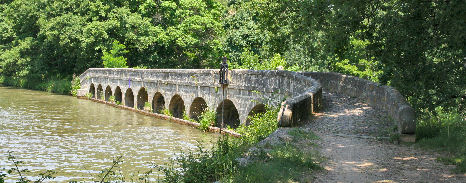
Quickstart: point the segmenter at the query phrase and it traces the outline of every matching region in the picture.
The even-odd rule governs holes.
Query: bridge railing
[[[360,98],[361,99],[372,107],[382,109],[387,111],[389,116],[396,122],[399,132],[403,134],[411,134],[415,133],[416,125],[415,121],[416,117],[414,109],[408,104],[403,96],[394,88],[356,77],[330,72],[327,73],[323,72],[306,72],[302,74],[318,80],[326,91],[343,94],[348,96]]]

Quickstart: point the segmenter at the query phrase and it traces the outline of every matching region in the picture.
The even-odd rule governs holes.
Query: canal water
[[[122,155],[121,172],[127,178],[136,177],[156,166],[165,166],[173,159],[179,156],[181,152],[196,152],[199,143],[208,148],[217,138],[217,134],[205,133],[191,127],[161,120],[87,100],[81,100],[70,96],[56,95],[44,92],[0,87],[0,172],[13,166],[12,162],[8,158],[9,151],[19,160],[24,162],[20,165],[20,169],[27,169],[32,172],[25,174],[29,176],[35,175],[46,170],[53,170],[57,172],[53,181],[87,181],[96,180],[99,173],[103,170],[110,167],[114,158]],[[150,176],[156,178],[163,174],[154,168],[155,172]],[[8,179],[14,178],[9,175]]]

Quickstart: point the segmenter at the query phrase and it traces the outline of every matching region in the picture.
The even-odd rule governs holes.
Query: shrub
[[[418,122],[416,132],[416,137],[420,146],[448,152],[448,156],[439,158],[444,162],[457,165],[456,171],[463,173],[466,172],[466,140],[466,119],[456,110],[447,111],[441,107],[437,107],[434,111],[430,111],[424,110],[423,113]]]
[[[113,95],[109,97],[109,102],[115,103],[115,95],[114,97]]]
[[[278,127],[277,115],[280,108],[276,107],[272,107],[266,106],[266,112],[264,113],[260,113],[250,117],[251,123],[250,121],[250,125],[246,126],[247,125],[242,125],[235,130],[243,136],[241,137],[245,143],[255,143],[265,138],[270,134],[275,131]]]
[[[151,103],[147,102],[145,102],[144,105],[144,110],[148,111],[152,111],[152,107]]]
[[[70,92],[72,96],[77,96],[77,90],[81,88],[80,78],[75,76],[74,74],[73,77],[73,78],[71,82],[71,92]]]
[[[190,116],[186,114],[188,113],[184,112],[183,115],[183,119],[189,121],[193,121],[194,123],[194,120],[189,117]]]
[[[166,182],[212,182],[219,180],[223,177],[227,177],[233,174],[237,170],[238,162],[234,160],[239,157],[240,154],[236,146],[230,141],[228,136],[220,138],[216,145],[209,151],[205,151],[201,146],[198,153],[193,153],[185,154],[173,161],[171,166],[165,168],[161,168],[165,175],[164,180]]]
[[[126,50],[126,46],[122,44],[115,40],[112,45],[112,50],[111,48],[110,52],[103,51],[103,57],[102,55],[103,64],[105,68],[127,68],[127,60],[123,55],[129,52]]]
[[[208,130],[210,126],[214,125],[216,120],[216,112],[211,110],[206,110],[201,114],[200,118],[200,122],[199,120],[200,125],[199,128],[204,131],[206,131]]]
[[[164,109],[160,112],[165,115],[173,117],[171,116],[173,116],[169,110],[168,109]]]

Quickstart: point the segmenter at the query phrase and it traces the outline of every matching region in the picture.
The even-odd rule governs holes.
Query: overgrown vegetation
[[[71,91],[71,83],[69,79],[67,79],[51,78],[42,80],[40,79],[31,78],[11,77],[5,76],[0,78],[0,84],[2,84],[6,86],[10,86],[30,89],[51,92],[59,94],[62,94],[69,95]]]
[[[243,141],[250,143],[248,144],[252,144],[256,143],[265,138],[270,134],[275,131],[278,127],[277,115],[280,108],[276,107],[267,107],[265,113],[259,113],[251,117],[249,117],[250,119],[250,124],[246,126],[245,124],[241,125],[235,130],[242,135]]]
[[[113,95],[109,97],[109,102],[114,103],[115,103],[116,99],[115,101],[115,95],[114,97]]]
[[[145,102],[144,105],[144,110],[147,111],[152,111],[152,104],[149,102]]]
[[[81,88],[80,78],[74,75],[73,74],[73,78],[71,82],[71,95],[76,97],[77,95],[77,90]]]
[[[185,110],[183,113],[183,119],[189,121],[194,121],[194,120],[190,118],[188,114],[187,114]]]
[[[103,62],[103,66],[106,68],[127,68],[127,60],[123,55],[127,53],[126,46],[122,44],[120,44],[120,42],[115,40],[112,45],[112,50],[111,48],[110,52],[103,51],[103,55],[102,58]]]
[[[420,146],[427,147],[448,152],[445,156],[440,157],[439,160],[451,164],[457,165],[455,171],[462,173],[466,172],[466,132],[466,121],[463,114],[462,116],[458,111],[447,111],[441,107],[437,107],[434,111],[425,111],[423,118],[418,122],[416,136],[419,142],[418,142]]]
[[[275,147],[269,152],[261,152],[253,157],[255,160],[245,165],[240,165],[238,158],[242,158],[249,148],[265,138],[277,129],[277,109],[272,107],[267,107],[266,113],[260,113],[252,117],[249,126],[242,125],[237,130],[243,137],[235,139],[224,136],[220,138],[211,150],[206,151],[200,146],[199,151],[192,153],[184,154],[179,158],[175,160],[166,168],[160,168],[165,174],[164,182],[212,182],[216,181],[229,182],[283,182],[297,180],[302,176],[303,172],[308,173],[319,168],[318,164],[315,160],[317,155],[290,144]],[[207,110],[202,114],[200,123],[206,126],[212,125],[215,120],[215,112]],[[298,134],[298,138],[304,138],[308,141],[316,136],[298,131],[292,135]]]
[[[173,117],[172,113],[168,110],[170,109],[166,109],[166,108],[162,110],[161,113],[165,115]]]
[[[204,131],[208,131],[209,127],[214,125],[216,121],[216,112],[212,110],[206,110],[201,114],[199,122],[200,124],[199,128]]]

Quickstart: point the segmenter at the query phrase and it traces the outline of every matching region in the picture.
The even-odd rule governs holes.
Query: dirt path
[[[320,147],[321,154],[329,159],[322,166],[326,169],[318,173],[315,178],[315,182],[432,182],[466,182],[464,174],[453,174],[449,171],[454,168],[436,161],[437,154],[420,149],[408,144],[395,144],[386,140],[375,139],[378,137],[385,137],[389,136],[390,131],[393,131],[393,126],[388,118],[383,115],[383,111],[379,111],[372,108],[365,104],[361,103],[356,99],[328,93],[324,93],[324,109],[323,114],[316,118],[309,124],[303,127],[313,131],[321,138],[316,142]]]

